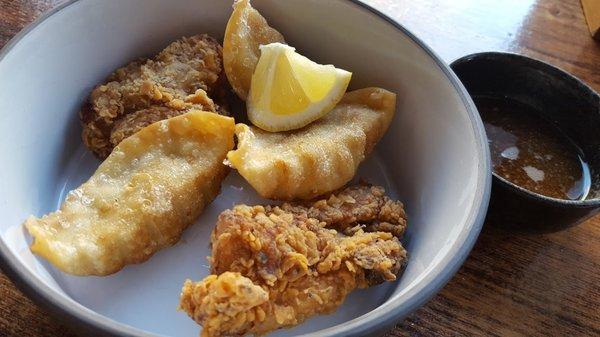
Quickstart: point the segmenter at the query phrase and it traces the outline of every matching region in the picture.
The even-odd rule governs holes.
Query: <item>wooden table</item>
[[[388,336],[471,336],[475,335],[496,336],[600,336],[600,217],[596,217],[576,227],[552,234],[534,235],[512,234],[487,224],[466,263],[444,289],[426,305],[398,325]],[[600,91],[600,44],[591,39],[587,30],[579,0],[367,0],[373,5],[395,18],[427,43],[448,62],[468,53],[493,50],[516,52],[541,59],[569,71]],[[22,295],[4,275],[0,274],[0,336],[74,336],[74,332],[62,325]],[[65,0],[0,0],[0,46],[44,11]]]

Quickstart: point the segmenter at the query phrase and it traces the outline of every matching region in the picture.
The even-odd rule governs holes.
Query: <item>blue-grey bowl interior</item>
[[[92,334],[142,336],[183,335],[183,330],[171,333],[174,326],[159,326],[163,312],[140,304],[135,309],[147,316],[138,319],[128,317],[134,309],[120,311],[127,300],[116,296],[110,285],[117,284],[132,290],[151,286],[152,279],[134,278],[179,263],[175,254],[189,248],[181,244],[162,252],[142,265],[134,266],[107,278],[76,278],[64,275],[31,254],[27,248],[29,239],[19,224],[30,214],[41,215],[55,209],[65,188],[74,182],[64,182],[66,168],[82,159],[89,171],[93,166],[80,142],[77,111],[93,86],[100,82],[114,69],[135,57],[150,55],[179,36],[207,32],[221,39],[230,8],[229,2],[201,0],[132,0],[128,1],[72,0],[56,7],[15,36],[0,52],[0,133],[4,138],[0,144],[0,157],[5,158],[0,183],[0,213],[5,221],[0,226],[0,262],[3,270],[27,295],[56,314]],[[426,45],[397,22],[373,8],[358,1],[344,0],[321,1],[317,0],[255,0],[254,4],[285,37],[304,54],[322,63],[332,63],[353,71],[352,87],[379,86],[398,92],[398,108],[394,122],[362,172],[368,172],[370,165],[383,165],[390,176],[385,178],[407,209],[410,227],[405,240],[410,260],[403,278],[391,285],[386,299],[372,310],[340,322],[338,313],[311,321],[297,329],[277,333],[290,335],[297,331],[308,336],[362,336],[379,334],[426,302],[452,277],[469,253],[479,233],[486,213],[491,183],[490,159],[483,125],[467,92],[449,67]],[[101,310],[73,294],[100,292],[93,298],[114,304]],[[318,331],[313,329],[329,319],[334,323]],[[159,296],[160,283],[156,293],[139,294],[143,297]],[[349,299],[345,305],[361,306],[359,301]],[[199,268],[205,256],[194,256]],[[173,275],[182,282],[186,275]],[[177,293],[164,297],[176,300]],[[167,316],[176,310],[168,306]],[[192,228],[184,239],[191,238]],[[79,171],[78,180],[85,176]]]

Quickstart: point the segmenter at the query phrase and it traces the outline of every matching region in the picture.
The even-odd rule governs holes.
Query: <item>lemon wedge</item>
[[[260,46],[261,55],[253,74],[247,102],[248,116],[252,123],[263,130],[274,132],[291,130],[300,128],[322,117],[334,108],[344,94],[351,78],[351,72],[336,68],[332,65],[321,65],[295,52],[294,48],[281,43],[273,43],[266,45]]]

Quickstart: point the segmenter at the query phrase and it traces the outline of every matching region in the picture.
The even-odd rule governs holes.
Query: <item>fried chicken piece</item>
[[[107,83],[97,86],[92,92],[88,101],[80,113],[83,128],[82,137],[86,146],[101,158],[105,158],[121,140],[158,120],[179,115],[194,109],[212,112],[222,112],[209,96],[221,99],[224,94],[224,76],[222,66],[222,48],[216,40],[207,35],[198,35],[190,37],[185,37],[172,43],[152,59],[142,59],[134,61],[116,71],[107,79]],[[122,125],[115,130],[115,124]]]
[[[330,195],[328,199],[322,199],[315,202],[306,202],[295,205],[286,203],[280,207],[286,211],[297,214],[301,214],[310,218],[314,218],[326,223],[328,228],[333,228],[350,236],[358,224],[364,225],[364,230],[368,232],[388,232],[399,238],[403,236],[407,223],[402,203],[392,200],[386,196],[383,188],[379,187],[366,188],[365,184],[347,188],[337,194]]]
[[[229,331],[233,335],[242,334],[251,328],[250,322],[255,319],[264,320],[266,313],[259,307],[269,301],[269,293],[239,273],[226,272],[218,276],[210,275],[201,282],[195,283],[186,279],[182,292],[186,294],[181,300],[180,306],[200,323],[204,325],[202,336],[211,336],[210,331]],[[218,316],[220,312],[241,313],[247,314],[241,319],[222,320],[209,318]],[[246,315],[254,318],[247,320]]]
[[[221,213],[212,235],[211,275],[197,283],[187,280],[182,290],[180,308],[203,327],[202,337],[239,336],[249,334],[262,335],[279,328],[296,326],[313,315],[331,313],[341,304],[349,293],[356,288],[364,288],[388,281],[394,281],[405,264],[407,255],[399,240],[406,227],[406,216],[401,203],[388,198],[381,187],[361,185],[348,188],[323,199],[302,203],[287,203],[280,206],[255,206],[239,205]]]
[[[171,107],[159,106],[155,106],[145,109],[133,112],[122,117],[115,122],[110,133],[110,142],[112,146],[116,146],[124,139],[130,136],[145,127],[158,121],[174,117],[182,114],[193,109],[219,113],[223,115],[228,115],[223,111],[218,111],[219,107],[207,96],[205,90],[199,89],[195,94],[187,97],[185,105],[179,109],[175,109]],[[172,100],[171,105],[176,104]]]

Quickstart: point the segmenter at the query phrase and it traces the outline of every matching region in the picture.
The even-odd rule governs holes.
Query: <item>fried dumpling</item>
[[[209,112],[194,111],[152,124],[122,141],[87,182],[69,193],[59,210],[39,218],[31,216],[24,224],[34,239],[31,249],[34,253],[45,258],[62,271],[76,275],[107,275],[118,271],[128,264],[143,262],[159,250],[175,243],[180,239],[183,230],[194,222],[205,206],[215,198],[228,169],[222,163],[227,152],[234,147],[234,122],[232,118],[222,116]]]
[[[239,0],[234,3],[234,9],[226,27],[225,35],[223,45],[223,60],[225,73],[233,89],[241,100],[246,100],[250,87],[252,76],[260,55],[259,46],[275,42],[285,43],[283,36],[276,30],[269,26],[264,17],[255,9],[251,5],[249,0]]]
[[[236,134],[238,141],[238,149],[227,154],[228,164],[235,168],[255,189],[262,197],[281,200],[308,199],[333,191],[343,186],[353,178],[360,162],[364,160],[387,130],[395,113],[396,98],[395,94],[380,88],[366,88],[347,93],[333,110],[322,118],[301,129],[287,132],[271,133],[252,126],[236,124]]]

